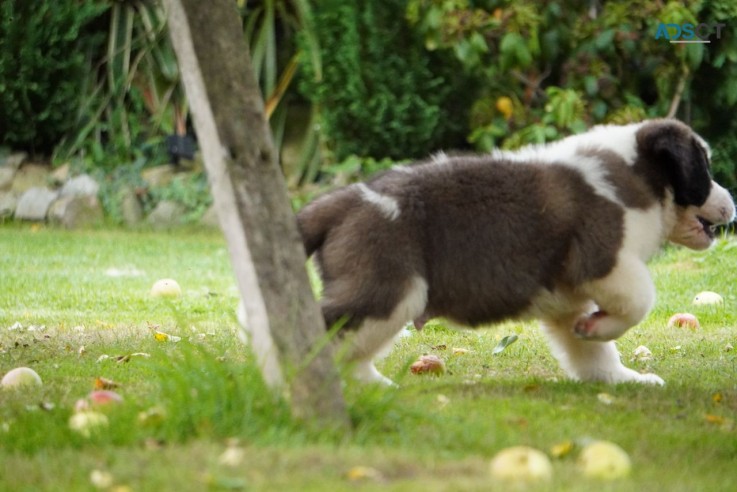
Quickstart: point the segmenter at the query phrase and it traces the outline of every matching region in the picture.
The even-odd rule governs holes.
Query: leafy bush
[[[715,146],[715,170],[717,177],[735,186],[737,164],[733,150],[737,148],[737,124],[733,123],[737,99],[737,37],[728,32],[737,15],[737,4],[732,0],[715,0],[707,2],[654,2],[650,0],[633,0],[622,2],[585,2],[562,0],[542,3],[530,0],[409,0],[406,17],[424,38],[427,50],[453,53],[466,70],[482,78],[484,92],[472,107],[470,139],[479,150],[486,150],[497,146],[512,148],[529,143],[543,143],[600,123],[626,123],[650,117],[675,116],[691,124]],[[655,39],[660,22],[676,24],[725,23],[720,39],[713,35],[710,44],[671,44],[665,39]]]
[[[56,158],[82,157],[88,168],[110,171],[120,166],[127,166],[140,159],[145,159],[154,165],[169,160],[164,137],[171,134],[184,135],[186,131],[187,108],[180,82],[177,62],[166,32],[166,15],[160,2],[138,1],[106,2],[110,8],[98,23],[98,31],[105,41],[105,46],[92,52],[84,88],[84,100],[76,114],[75,131],[56,148]]]
[[[92,0],[0,0],[0,144],[40,152],[49,152],[75,124],[75,115],[80,107],[85,77],[89,71],[87,52],[100,45],[102,38],[82,34],[86,26],[108,7]]]
[[[320,73],[309,60],[314,60],[315,54],[311,44],[303,43],[304,57],[302,91],[319,108],[321,129],[336,160],[341,160],[352,154],[380,158],[403,158],[426,155],[434,148],[462,144],[467,128],[467,112],[474,93],[474,84],[463,72],[457,62],[445,54],[429,54],[424,51],[421,38],[402,21],[402,13],[407,4],[406,0],[324,0],[313,4],[315,36],[319,43]]]
[[[194,173],[186,173],[177,175],[170,183],[165,186],[150,189],[149,194],[152,202],[157,203],[163,200],[169,200],[177,202],[185,207],[186,212],[183,218],[184,222],[189,223],[196,222],[205,212],[212,203],[212,198],[209,185],[205,172],[196,172]]]

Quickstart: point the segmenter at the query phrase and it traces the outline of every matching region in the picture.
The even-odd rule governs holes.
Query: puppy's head
[[[708,248],[714,241],[714,228],[718,225],[728,224],[735,219],[735,206],[729,192],[712,180],[709,172],[711,151],[708,144],[688,126],[676,120],[666,119],[651,121],[643,124],[637,133],[638,150],[643,162],[647,165],[646,174],[657,191],[670,190],[676,206],[676,223],[668,238],[672,242],[697,250]]]
[[[705,203],[701,206],[676,207],[676,222],[668,238],[672,242],[697,250],[707,249],[712,244],[715,238],[715,226],[731,223],[735,218],[735,206],[728,191],[712,181],[712,188]]]
[[[686,125],[674,119],[661,119],[646,122],[638,129],[636,137],[640,161],[637,165],[641,165],[643,172],[659,194],[663,195],[666,188],[671,190],[676,205],[683,207],[695,206],[699,207],[705,203],[711,191],[712,182],[709,171],[710,150],[705,141]]]

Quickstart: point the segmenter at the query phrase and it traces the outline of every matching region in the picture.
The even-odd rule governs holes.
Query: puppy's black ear
[[[675,120],[666,120],[647,123],[638,131],[637,138],[640,152],[643,153],[649,163],[657,167],[673,191],[676,204],[683,206],[701,206],[708,198],[711,188],[711,177],[709,171],[709,162],[706,150],[703,145],[688,126]]]

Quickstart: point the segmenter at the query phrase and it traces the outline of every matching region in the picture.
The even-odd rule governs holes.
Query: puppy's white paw
[[[615,384],[624,383],[631,383],[648,384],[660,386],[664,385],[665,381],[657,375],[651,373],[643,374],[631,369],[624,367],[622,367],[612,379],[610,382]]]
[[[639,374],[639,377],[636,382],[661,386],[665,385],[665,381],[662,378],[655,374],[650,373],[648,374]]]
[[[390,387],[397,387],[397,385],[390,379],[381,374],[376,368],[373,361],[361,361],[356,364],[353,373],[353,377],[358,381],[363,383],[378,384]]]

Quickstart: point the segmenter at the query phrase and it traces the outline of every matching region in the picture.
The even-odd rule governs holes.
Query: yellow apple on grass
[[[0,382],[0,387],[5,389],[18,388],[23,386],[42,385],[42,381],[39,375],[34,370],[27,367],[19,367],[14,369],[13,369],[6,373]]]
[[[181,287],[179,285],[174,279],[160,279],[155,282],[152,287],[150,293],[151,297],[158,297],[173,298],[180,297],[182,293]]]
[[[578,466],[583,475],[589,478],[594,478],[604,480],[613,480],[626,477],[631,471],[631,461],[627,453],[620,446],[608,441],[596,441],[583,448],[578,459]]]
[[[108,427],[109,423],[107,416],[101,413],[94,411],[82,411],[71,416],[69,420],[69,428],[73,431],[81,435],[86,438],[90,438],[92,435],[100,432]]]
[[[720,305],[724,303],[722,296],[715,292],[709,291],[704,291],[699,293],[694,297],[693,304],[698,306],[713,305]]]
[[[490,468],[492,477],[498,480],[508,482],[518,482],[525,483],[547,481],[552,478],[553,470],[551,462],[547,455],[541,451],[527,446],[517,446],[504,449],[495,455],[491,461]]]

